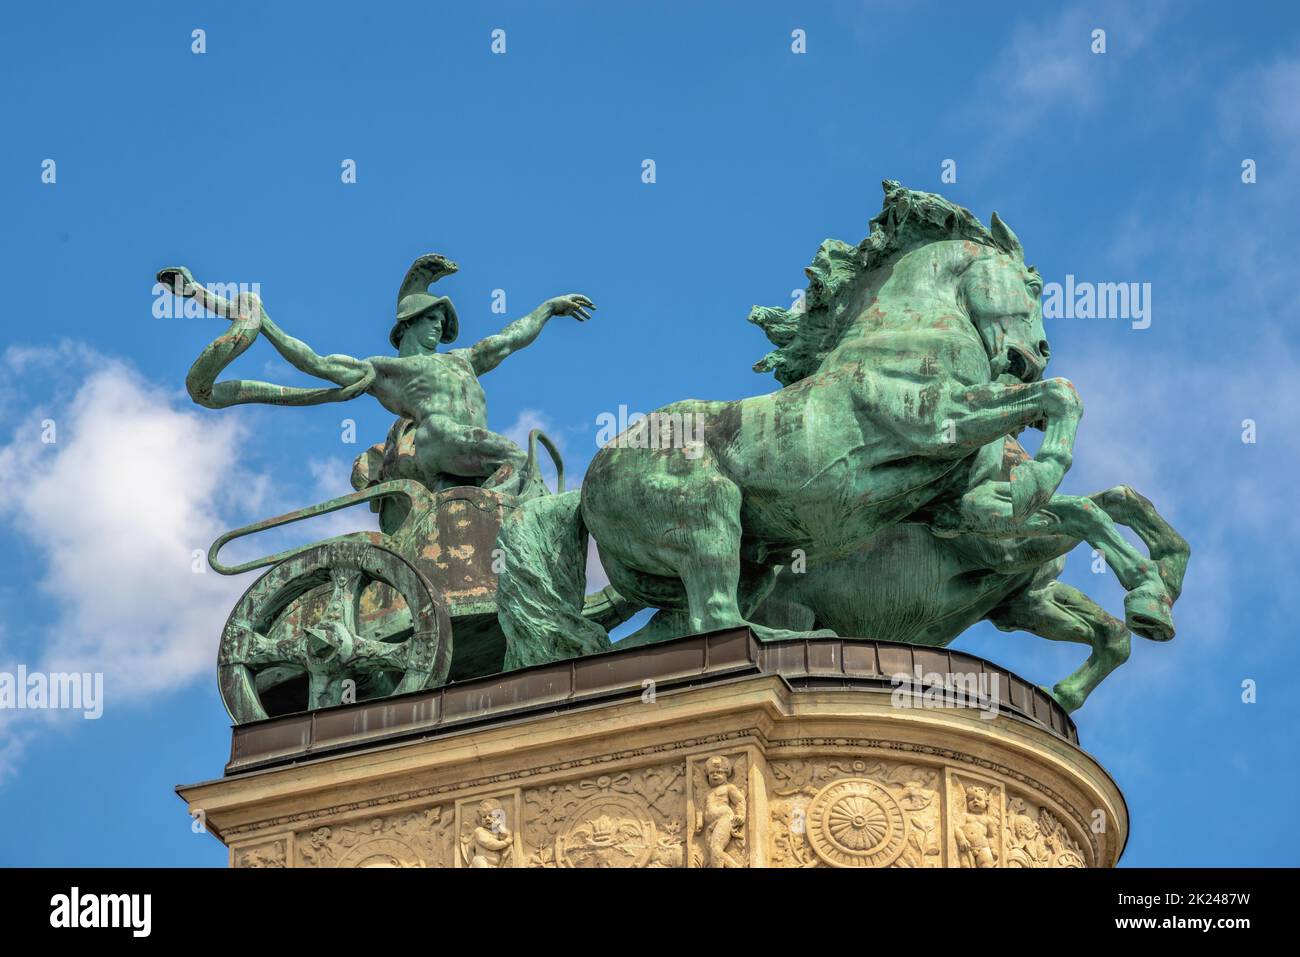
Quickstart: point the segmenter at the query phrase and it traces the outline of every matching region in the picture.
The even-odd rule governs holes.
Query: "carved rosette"
[[[778,761],[770,763],[770,792],[769,857],[771,865],[789,867],[833,866],[838,867],[930,867],[942,865],[940,806],[941,774],[938,769],[902,762],[829,757],[820,759]]]
[[[886,867],[893,863],[905,850],[907,825],[903,809],[887,790],[867,779],[851,778],[828,785],[813,798],[808,810],[809,841],[815,853],[824,863],[838,867]]]

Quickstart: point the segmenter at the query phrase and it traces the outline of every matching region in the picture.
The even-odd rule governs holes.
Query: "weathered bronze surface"
[[[780,390],[740,401],[689,400],[668,405],[604,445],[577,490],[564,491],[562,462],[548,438],[534,431],[527,451],[486,428],[486,400],[477,377],[532,342],[555,314],[587,319],[594,305],[582,295],[561,296],[470,348],[437,353],[460,329],[453,304],[424,290],[458,266],[435,253],[416,260],[401,285],[392,337],[397,357],[321,356],[274,325],[255,296],[228,302],[196,283],[184,267],[165,268],[158,278],[232,321],[230,329],[204,349],[186,381],[193,400],[212,409],[250,402],[305,406],[371,394],[398,417],[386,439],[357,458],[352,494],[223,536],[211,550],[212,566],[225,574],[274,564],[240,601],[221,642],[221,688],[235,723],[403,693],[609,650],[609,630],[643,607],[656,612],[626,647],[740,628],[764,642],[801,642],[843,634],[942,647],[978,620],[1089,646],[1088,660],[1048,692],[1060,707],[1072,711],[1130,652],[1129,634],[1169,641],[1190,549],[1144,497],[1124,486],[1082,498],[1056,492],[1070,464],[1082,403],[1071,382],[1043,377],[1050,355],[1040,304],[1042,284],[1013,231],[994,213],[988,228],[963,207],[887,180],[883,209],[857,246],[827,239],[809,268],[807,296],[795,309],[756,307],[750,317],[776,346],[755,368],[776,375]],[[230,568],[217,561],[217,550],[231,538],[365,501],[380,512],[380,533],[359,533]],[[1081,592],[1056,580],[1065,554],[1082,541],[1094,546],[1126,590],[1124,621],[1112,617]],[[216,377],[262,333],[293,366],[334,383],[332,388],[300,389]],[[612,586],[585,595],[588,539],[594,539]],[[560,477],[554,494],[542,484],[536,460],[539,443],[552,455]],[[1015,438],[1027,427],[1045,431],[1039,451],[1030,457]],[[1129,526],[1148,548],[1145,556],[1118,532]]]
[[[827,240],[808,269],[809,287],[800,309],[755,308],[750,315],[776,346],[755,368],[773,372],[784,389],[735,402],[689,400],[666,406],[604,446],[588,468],[577,509],[552,499],[528,503],[505,521],[500,539],[508,554],[537,554],[540,541],[564,543],[554,575],[506,563],[498,594],[504,630],[546,648],[596,629],[580,617],[581,595],[563,570],[577,558],[573,530],[590,531],[613,587],[629,602],[659,611],[630,641],[641,642],[744,625],[768,641],[842,630],[871,637],[882,627],[901,640],[943,645],[979,618],[1090,646],[1089,660],[1051,691],[1071,711],[1129,654],[1128,631],[1160,642],[1173,637],[1172,603],[1179,593],[1190,550],[1145,499],[1123,486],[1085,499],[1055,492],[1070,464],[1082,403],[1071,382],[1042,378],[1051,352],[1042,323],[1041,282],[1013,231],[994,213],[991,228],[944,198],[886,182],[884,208],[858,246]],[[1126,590],[1124,623],[1114,620],[1080,592],[1055,581],[1061,556],[1082,540],[1097,548]],[[1037,454],[1030,458],[1013,438],[1029,426],[1046,432]],[[1150,549],[1145,557],[1118,534],[1116,522],[1133,527]]]

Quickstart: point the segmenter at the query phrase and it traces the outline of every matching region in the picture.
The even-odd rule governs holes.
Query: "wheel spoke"
[[[301,648],[302,643],[297,636],[276,641],[259,632],[250,629],[227,647],[222,650],[222,663],[242,665],[254,668],[259,668],[274,665],[302,665],[306,664],[305,649]]]
[[[342,696],[342,678],[321,673],[309,672],[308,707],[313,710],[339,704]]]
[[[338,619],[346,630],[354,635],[358,634],[357,621],[357,612],[362,591],[368,583],[366,574],[359,570],[333,570],[331,574],[332,589],[330,598],[324,613],[324,617]]]
[[[354,642],[354,652],[348,664],[359,672],[390,671],[405,672],[409,666],[409,641],[397,642],[387,642],[357,637]]]

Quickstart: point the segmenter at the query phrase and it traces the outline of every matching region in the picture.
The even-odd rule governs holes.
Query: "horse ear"
[[[993,211],[991,219],[991,235],[996,245],[1004,252],[1014,256],[1023,262],[1024,256],[1023,247],[1014,232],[1001,220],[996,211]]]

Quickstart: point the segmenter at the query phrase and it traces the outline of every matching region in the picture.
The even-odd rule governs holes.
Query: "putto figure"
[[[285,333],[267,314],[258,296],[242,293],[234,304],[198,284],[186,267],[168,267],[158,272],[158,281],[184,297],[193,297],[209,311],[232,320],[231,327],[205,348],[187,375],[186,386],[195,403],[214,409],[247,403],[300,406],[346,401],[364,393],[373,396],[398,418],[384,446],[359,458],[352,482],[359,489],[383,479],[413,478],[432,490],[469,485],[520,495],[541,490],[523,487],[536,479],[525,474],[526,454],[515,442],[487,428],[486,397],[478,379],[516,351],[530,345],[553,316],[572,316],[584,322],[596,307],[589,298],[575,293],[550,299],[497,334],[486,337],[470,347],[438,353],[438,345],[454,342],[460,330],[457,312],[449,297],[428,294],[429,284],[458,270],[456,264],[440,254],[425,254],[413,263],[400,286],[395,322],[388,338],[398,354],[360,359],[341,354],[320,355],[307,344]],[[297,388],[250,380],[216,381],[221,372],[255,341],[260,331],[296,369],[336,384],[334,388]]]
[[[715,755],[707,760],[705,775],[710,788],[705,798],[705,804],[699,829],[703,831],[707,848],[707,866],[711,868],[736,868],[745,866],[730,853],[730,845],[742,837],[747,814],[745,797],[742,791],[731,782],[733,767],[728,757]]]
[[[513,834],[506,825],[506,815],[502,804],[494,799],[487,799],[479,803],[477,810],[478,825],[462,838],[462,852],[467,866],[474,868],[498,868],[512,866]]]
[[[961,866],[968,868],[991,868],[996,866],[996,853],[993,848],[991,830],[991,804],[992,796],[987,788],[980,786],[971,786],[966,790],[965,809],[965,819],[953,831]]]

